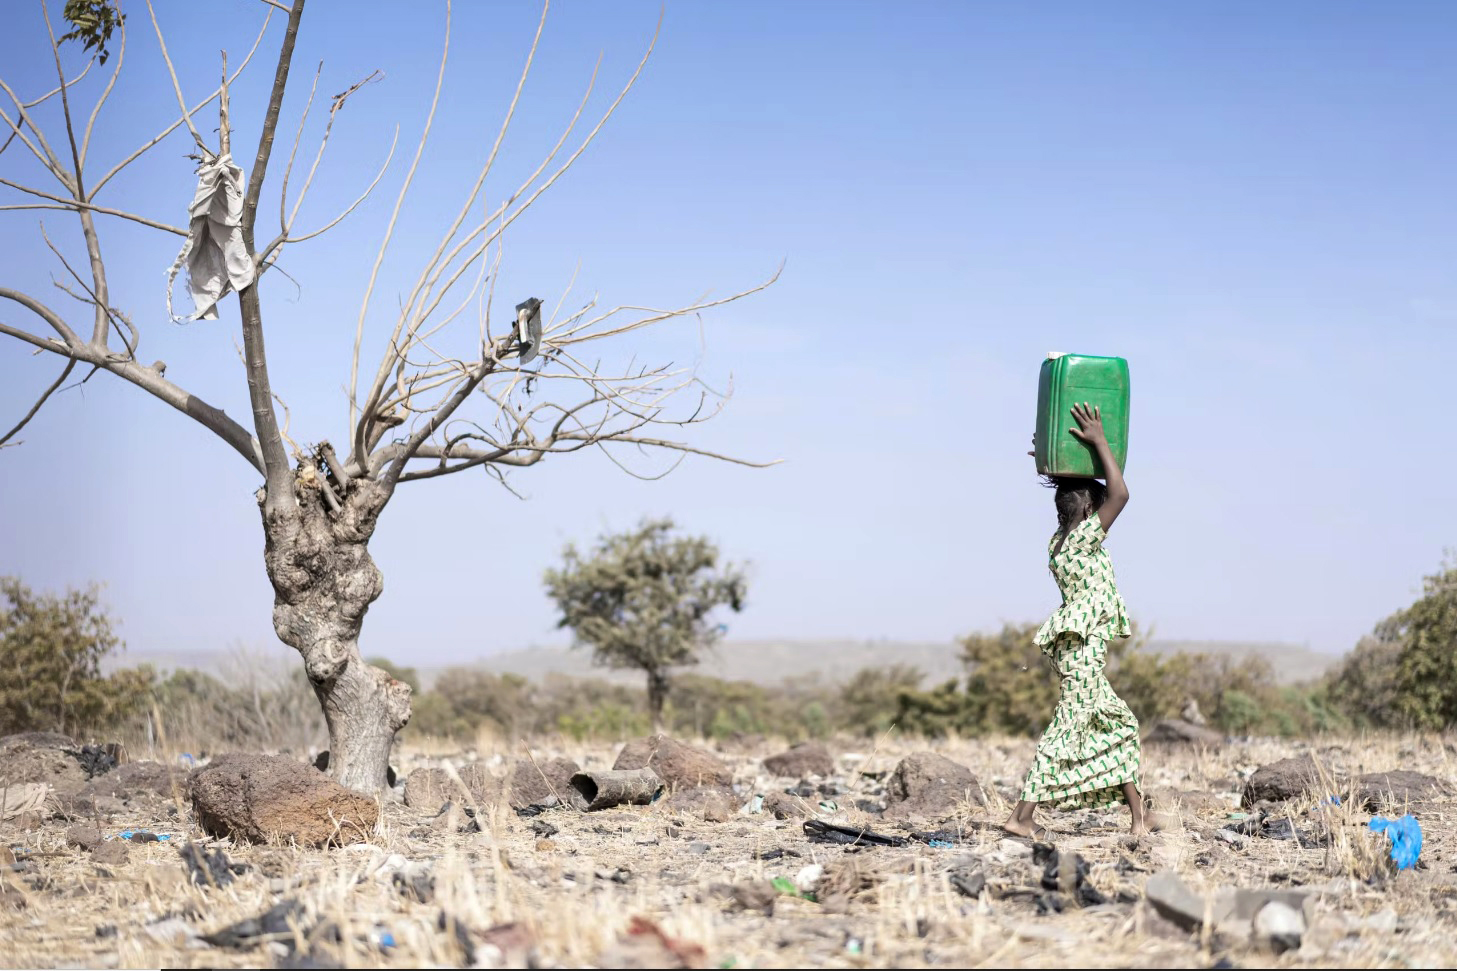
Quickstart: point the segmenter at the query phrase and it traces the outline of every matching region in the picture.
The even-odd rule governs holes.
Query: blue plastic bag
[[[1381,817],[1373,817],[1368,826],[1374,832],[1385,832],[1391,841],[1391,859],[1396,862],[1399,871],[1411,868],[1416,864],[1421,850],[1423,837],[1420,825],[1415,816],[1408,814],[1396,820],[1392,820]]]

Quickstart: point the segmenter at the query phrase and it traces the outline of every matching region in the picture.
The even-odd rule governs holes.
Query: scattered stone
[[[709,852],[711,848],[709,843],[698,841],[688,843],[687,851],[691,854],[696,855],[703,855]]]
[[[508,798],[513,809],[544,803],[554,798],[560,800],[567,799],[571,793],[571,778],[582,770],[576,762],[565,758],[555,758],[534,764],[528,759],[517,759],[510,777]]]
[[[12,910],[25,910],[28,903],[25,893],[16,887],[6,884],[0,884],[0,908]]]
[[[222,849],[208,850],[189,841],[179,848],[179,853],[187,869],[190,882],[199,886],[221,887],[230,884],[236,876],[246,872],[251,868],[246,863],[233,863]]]
[[[772,815],[777,819],[789,819],[806,818],[812,815],[813,811],[809,804],[800,798],[778,791],[772,791],[764,795],[762,806],[762,811]]]
[[[1090,868],[1085,859],[1081,855],[1071,851],[1061,850],[1050,844],[1038,843],[1033,847],[1033,862],[1044,867],[1041,882],[1042,889],[1069,895],[1081,906],[1093,906],[1107,902],[1103,894],[1087,880]]]
[[[86,850],[93,850],[103,842],[103,836],[99,829],[93,824],[78,824],[68,828],[65,834],[67,845]]]
[[[559,831],[558,827],[544,820],[537,819],[533,820],[530,827],[534,833],[543,838],[548,838],[557,834]]]
[[[984,871],[979,868],[973,869],[969,867],[955,870],[949,874],[948,879],[952,887],[965,896],[973,898],[979,897],[986,885],[986,877]]]
[[[941,819],[954,814],[968,800],[979,804],[983,802],[978,781],[970,769],[938,754],[930,752],[918,752],[904,758],[897,766],[887,783],[887,807],[884,818],[901,820],[914,819]]]
[[[391,874],[391,881],[396,890],[403,896],[421,903],[430,903],[434,898],[436,885],[432,867],[427,863],[410,860]]]
[[[1144,740],[1147,744],[1179,745],[1200,748],[1218,748],[1224,744],[1226,738],[1218,732],[1184,719],[1164,719],[1154,724],[1147,734]]]
[[[1242,806],[1250,808],[1260,801],[1278,802],[1302,796],[1320,787],[1320,776],[1313,759],[1308,754],[1295,757],[1282,759],[1261,767],[1254,772],[1246,783],[1242,796]]]
[[[1441,798],[1451,795],[1451,788],[1439,778],[1412,771],[1399,770],[1387,772],[1373,773],[1360,776],[1354,784],[1354,797],[1365,811],[1373,812],[1389,807],[1403,807],[1408,804],[1426,799]]]
[[[1197,726],[1205,726],[1208,722],[1202,713],[1198,704],[1197,699],[1191,697],[1186,699],[1185,703],[1180,713],[1180,718],[1184,721]]]
[[[735,884],[732,889],[732,899],[739,908],[746,910],[757,910],[767,917],[772,916],[778,892],[773,883],[767,880],[755,880]]]
[[[1251,841],[1251,837],[1242,833],[1239,833],[1227,828],[1218,831],[1215,835],[1216,839],[1240,850],[1247,849]]]
[[[704,821],[718,823],[726,822],[738,811],[739,801],[730,789],[703,787],[682,790],[673,794],[665,803],[666,808],[673,812],[689,813],[700,816]]]
[[[732,771],[721,761],[710,753],[661,734],[627,743],[613,765],[613,770],[629,770],[651,767],[672,791],[706,786],[724,788],[731,787],[733,780]]]
[[[1165,871],[1151,876],[1145,884],[1145,897],[1158,914],[1186,931],[1192,932],[1202,927],[1206,917],[1206,900],[1188,888],[1175,872]]]
[[[360,842],[369,838],[378,819],[378,803],[337,783],[309,765],[281,756],[224,754],[196,773],[192,786],[193,810],[204,831],[215,837],[230,837],[253,842],[296,842],[301,845],[322,846]]]
[[[824,867],[820,864],[811,864],[799,869],[794,878],[794,886],[803,894],[813,894],[824,876]]]
[[[537,841],[535,849],[539,852],[554,852],[557,848],[556,843],[549,839],[541,839]]]
[[[1271,946],[1277,954],[1299,948],[1306,926],[1304,919],[1300,913],[1286,904],[1273,900],[1261,907],[1254,917],[1254,930],[1256,939]]]
[[[0,738],[0,788],[29,783],[44,783],[49,785],[59,794],[69,794],[79,791],[87,781],[87,773],[78,760],[79,748],[69,737],[52,733],[30,732]]]
[[[291,937],[304,918],[304,909],[297,900],[289,899],[279,903],[257,917],[249,918],[208,934],[200,935],[200,939],[215,946],[236,949],[249,948],[270,940],[281,940],[286,936]]]
[[[485,807],[498,802],[505,786],[480,763],[470,763],[460,768],[456,773],[460,781],[456,782],[444,768],[417,769],[408,776],[404,789],[404,801],[409,808],[436,814],[445,803],[450,802],[469,807]]]
[[[104,842],[92,849],[92,857],[96,863],[109,866],[118,866],[126,864],[129,860],[129,851],[125,842],[118,840]]]
[[[791,747],[788,751],[763,759],[763,766],[765,771],[776,777],[792,778],[802,778],[810,776],[828,777],[835,772],[835,763],[826,747],[820,742],[804,742]]]

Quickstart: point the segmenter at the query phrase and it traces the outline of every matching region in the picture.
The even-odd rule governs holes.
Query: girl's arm
[[[1104,531],[1108,531],[1129,500],[1129,493],[1121,471],[1107,441],[1102,424],[1100,409],[1089,407],[1085,402],[1072,407],[1072,414],[1080,427],[1069,430],[1073,435],[1095,451],[1106,472],[1107,495],[1104,503],[1098,511],[1099,520]]]

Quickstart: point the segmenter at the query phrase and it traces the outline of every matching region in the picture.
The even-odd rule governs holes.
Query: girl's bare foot
[[[1013,836],[1031,839],[1044,842],[1049,841],[1051,834],[1049,830],[1032,822],[1023,822],[1013,817],[1002,824],[1003,831]]]
[[[1134,837],[1149,835],[1154,832],[1159,832],[1170,828],[1173,824],[1169,817],[1159,813],[1151,812],[1145,812],[1133,818],[1130,831]]]

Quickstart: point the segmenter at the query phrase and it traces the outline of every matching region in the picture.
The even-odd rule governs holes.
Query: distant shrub
[[[15,577],[0,578],[0,734],[37,730],[83,735],[112,730],[142,709],[148,700],[154,676],[149,667],[121,670],[109,676],[101,674],[102,660],[122,646],[109,613],[100,605],[97,589],[71,590],[61,596],[34,593]]]

